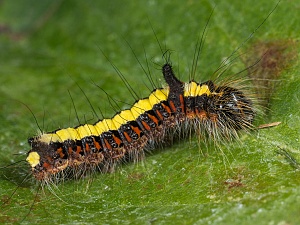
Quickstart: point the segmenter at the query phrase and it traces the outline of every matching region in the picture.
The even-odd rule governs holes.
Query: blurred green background
[[[150,92],[151,87],[135,56],[139,59],[145,68],[149,67],[157,86],[163,84],[160,68],[162,55],[151,26],[151,24],[161,44],[172,51],[172,63],[181,80],[188,81],[195,46],[198,36],[203,30],[209,16],[215,6],[200,58],[197,77],[198,81],[206,81],[225,58],[238,47],[242,46],[237,53],[246,57],[254,43],[281,40],[298,40],[300,27],[299,2],[284,0],[263,25],[245,45],[240,46],[261,23],[278,2],[266,0],[258,1],[247,0],[215,1],[110,1],[42,0],[9,1],[1,0],[0,5],[0,161],[2,166],[24,159],[29,148],[26,142],[28,137],[37,134],[38,128],[30,109],[44,131],[49,131],[62,127],[78,125],[68,90],[72,95],[81,123],[97,121],[78,84],[82,88],[95,108],[100,107],[106,117],[111,117],[118,108],[110,105],[105,93],[95,86],[94,82],[119,101],[120,108],[128,107],[134,100],[106,57],[121,71],[140,97],[146,97]],[[288,68],[282,71],[270,105],[270,113],[264,119],[264,123],[279,121],[283,123],[277,127],[258,131],[252,135],[244,135],[240,142],[225,144],[218,151],[212,147],[199,149],[196,139],[181,141],[171,147],[153,152],[141,163],[124,165],[112,174],[96,174],[92,177],[77,181],[68,181],[52,188],[52,192],[45,188],[37,193],[37,187],[27,180],[21,184],[29,169],[25,162],[1,169],[0,192],[1,196],[0,223],[47,224],[53,223],[58,224],[299,224],[300,196],[300,175],[298,165],[277,152],[283,149],[292,157],[299,161],[300,116],[299,111],[300,87],[299,64],[294,57]],[[240,58],[229,69],[228,74],[242,70],[246,66]],[[293,47],[297,55],[300,47],[296,43]]]

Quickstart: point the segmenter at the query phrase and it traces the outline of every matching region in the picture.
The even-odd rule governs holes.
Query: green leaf
[[[77,84],[82,88],[95,108],[101,108],[105,117],[112,117],[115,112],[129,106],[135,102],[110,63],[114,63],[140,97],[146,97],[152,88],[136,57],[146,69],[148,64],[157,87],[163,85],[161,70],[162,56],[155,34],[163,47],[172,50],[171,59],[176,72],[181,80],[188,81],[197,38],[203,31],[214,5],[211,1],[109,1],[28,1],[2,1],[0,7],[0,52],[0,113],[1,165],[0,186],[1,200],[0,223],[49,224],[250,224],[299,224],[300,192],[299,153],[300,123],[300,81],[297,57],[299,46],[295,41],[299,36],[299,14],[297,10],[300,6],[296,1],[281,1],[276,9],[260,28],[259,26],[278,2],[258,1],[224,1],[217,3],[207,29],[204,47],[201,53],[196,78],[202,82],[210,78],[223,60],[239,47],[235,56],[241,55],[229,69],[228,74],[239,72],[246,66],[245,59],[252,60],[252,48],[257,43],[276,42],[294,43],[285,56],[291,62],[281,70],[270,103],[270,111],[259,123],[282,122],[279,126],[260,130],[252,134],[242,136],[240,141],[224,143],[217,147],[212,145],[198,145],[197,138],[179,141],[172,146],[149,153],[144,161],[120,166],[111,174],[97,174],[78,181],[69,181],[42,189],[32,183],[31,175],[23,181],[30,169],[25,161],[5,167],[25,158],[28,150],[27,138],[37,134],[38,128],[35,117],[43,131],[49,131],[78,124],[68,90],[74,100],[79,119],[83,123],[97,121],[90,106]],[[110,104],[105,93],[92,83],[100,86],[114,99],[118,99],[119,108]],[[259,27],[251,39],[246,41],[250,34]],[[294,57],[288,58],[291,51]]]

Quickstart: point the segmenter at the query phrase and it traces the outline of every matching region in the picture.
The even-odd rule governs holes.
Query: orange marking
[[[46,162],[44,162],[43,165],[44,168],[48,169],[50,166],[50,164]]]
[[[132,127],[131,125],[132,130],[136,133],[137,133],[140,138],[140,135],[142,131],[137,127]]]
[[[171,107],[172,112],[176,112],[176,108],[173,101],[169,101],[170,109]]]
[[[150,115],[148,115],[151,120],[157,125],[158,125],[158,121],[159,122],[157,118],[156,117],[149,114]]]
[[[157,115],[160,119],[161,120],[163,120],[163,116],[162,115],[159,111],[160,110],[157,110],[155,111]]]
[[[63,150],[61,147],[57,149],[57,153],[59,154],[60,158],[63,158],[65,154],[62,152]]]
[[[107,149],[112,150],[112,147],[111,146],[105,138],[104,137],[105,146]]]
[[[86,144],[85,142],[85,149],[86,151],[90,151],[90,147],[87,142]]]
[[[171,110],[170,107],[166,106],[168,105],[162,104],[163,108],[170,114],[173,112]]]
[[[128,142],[132,142],[132,140],[130,136],[125,132],[123,133],[125,137]]]
[[[180,104],[181,112],[184,112],[184,99],[183,95],[180,95]]]
[[[71,147],[68,147],[68,154],[71,155],[73,151]]]
[[[76,146],[76,153],[78,154],[82,151],[81,146]],[[70,148],[71,150],[72,152],[72,148]]]
[[[145,129],[149,131],[150,130],[151,130],[150,126],[144,121],[142,121],[142,124]]]
[[[113,135],[113,138],[117,145],[119,146],[122,142],[122,140]]]
[[[94,140],[94,144],[97,150],[100,150],[101,148],[100,142],[99,144],[96,140]]]

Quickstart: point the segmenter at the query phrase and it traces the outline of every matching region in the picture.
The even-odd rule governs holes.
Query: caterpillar
[[[155,88],[147,98],[137,100],[130,108],[116,113],[112,118],[100,120],[93,124],[83,124],[76,127],[70,127],[56,130],[29,138],[28,142],[31,148],[27,155],[26,160],[29,164],[33,175],[37,180],[47,182],[55,182],[67,177],[79,178],[89,172],[97,170],[105,172],[112,170],[116,164],[129,160],[136,160],[143,156],[145,151],[152,148],[158,143],[165,143],[182,133],[187,134],[195,133],[201,140],[211,139],[216,141],[237,139],[240,131],[249,131],[254,129],[253,121],[257,113],[257,107],[251,95],[241,87],[237,87],[241,82],[241,80],[217,83],[211,80],[199,83],[193,79],[186,83],[176,77],[169,58],[165,56],[166,52],[162,52],[166,63],[160,68],[167,86],[162,88]],[[200,54],[202,42],[195,50],[193,66],[197,66],[198,54]],[[256,29],[261,26],[277,7],[278,3]],[[245,41],[249,40],[255,31]]]
[[[116,113],[112,118],[100,120],[93,124],[83,124],[76,127],[70,127],[56,130],[29,138],[28,142],[31,148],[27,155],[26,160],[29,164],[33,175],[37,180],[45,182],[54,182],[68,177],[75,178],[81,177],[90,171],[98,170],[105,172],[112,170],[116,164],[129,160],[135,160],[143,156],[145,151],[152,148],[158,143],[166,143],[181,133],[188,134],[194,133],[201,139],[224,140],[230,140],[238,138],[240,131],[248,131],[254,129],[253,121],[257,112],[255,101],[243,88],[236,87],[241,81],[233,81],[218,83],[211,80],[199,83],[193,79],[186,83],[176,77],[169,58],[165,56],[166,52],[164,54],[165,64],[160,68],[167,86],[153,90],[148,97],[136,101],[131,108]],[[199,54],[201,46],[196,49],[195,53]],[[268,16],[274,11],[275,7]]]
[[[98,170],[106,172],[112,170],[115,165],[123,161],[134,160],[142,157],[145,151],[152,148],[158,143],[166,143],[181,133],[188,134],[195,133],[200,139],[225,140],[237,139],[240,131],[248,131],[254,128],[253,123],[257,110],[254,100],[244,89],[236,86],[242,81],[232,81],[220,83],[211,80],[199,83],[193,79],[186,83],[176,77],[170,61],[170,52],[168,56],[163,52],[165,62],[161,69],[162,74],[167,86],[162,88],[157,88],[146,98],[138,100],[130,108],[116,113],[112,118],[100,120],[93,124],[83,124],[76,127],[70,127],[56,130],[29,138],[28,142],[31,148],[27,155],[26,160],[30,165],[33,176],[40,181],[50,182],[57,181],[67,177],[80,177],[90,171]],[[200,46],[196,47],[192,72],[194,75],[197,65],[198,55],[201,50],[201,42]],[[267,17],[274,11],[276,6]],[[257,29],[265,22],[263,21]]]
[[[208,136],[214,139],[224,138],[229,139],[236,138],[239,130],[248,130],[253,128],[252,122],[256,113],[251,98],[247,96],[239,89],[225,85],[218,85],[211,81],[198,83],[193,80],[185,83],[177,79],[170,63],[166,62],[162,67],[162,74],[168,87],[155,89],[147,98],[139,100],[129,109],[119,112],[110,119],[104,119],[92,124],[86,124],[73,128],[61,129],[30,138],[28,141],[31,147],[26,160],[30,165],[34,176],[37,180],[48,181],[68,176],[80,176],[90,170],[98,169],[105,172],[118,162],[141,155],[145,149],[151,148],[154,143],[162,142],[186,127],[193,127],[193,132],[202,137]]]
[[[180,76],[171,60],[167,60],[160,68],[171,69],[169,74],[175,82],[166,81],[167,85],[153,91],[146,99],[142,99],[135,103],[127,110],[131,112],[120,111],[110,119],[104,119],[95,123],[61,129],[35,136],[29,139],[31,149],[27,157],[32,173],[37,180],[48,183],[60,181],[68,177],[79,178],[84,175],[95,170],[102,171],[111,171],[115,165],[131,159],[136,160],[143,155],[145,151],[163,143],[168,144],[172,138],[181,138],[182,132],[187,136],[193,131],[200,141],[210,140],[237,139],[239,131],[249,131],[254,128],[253,121],[257,113],[255,101],[245,88],[238,86],[239,82],[221,82],[214,80],[202,83],[197,79],[184,83]],[[166,218],[166,213],[174,212],[174,207],[167,207],[173,203],[181,205],[192,204],[191,208],[199,209],[194,211],[189,210],[184,218],[190,219],[190,215],[194,214],[199,218],[204,218],[211,214],[210,209],[215,207],[216,199],[222,203],[225,202],[231,208],[236,209],[230,198],[239,199],[231,193],[238,191],[245,192],[254,190],[258,194],[262,187],[256,188],[255,184],[248,182],[247,178],[242,177],[249,171],[226,175],[218,173],[218,162],[213,159],[211,171],[205,165],[205,157],[201,157],[201,163],[197,162],[195,167],[188,159],[183,158],[188,165],[181,165],[174,170],[174,177],[185,173],[184,179],[174,181],[171,185],[173,189],[165,188],[166,195],[161,194],[160,189],[164,184],[162,180],[154,180],[155,174],[165,175],[166,180],[174,178],[168,172],[164,173],[168,165],[162,159],[164,166],[162,171],[150,169],[151,176],[143,175],[143,171],[138,171],[139,178],[133,182],[145,184],[132,188],[131,172],[121,171],[121,176],[126,182],[119,181],[118,174],[100,176],[88,193],[92,198],[82,193],[82,186],[77,193],[74,187],[77,183],[70,182],[61,198],[76,202],[60,206],[56,198],[40,202],[39,198],[43,185],[36,190],[36,196],[29,197],[33,203],[29,210],[32,215],[26,216],[29,221],[39,216],[40,220],[49,222],[49,216],[45,216],[41,211],[47,212],[51,217],[55,214],[62,220],[71,220],[63,214],[68,210],[72,215],[72,221],[76,218],[81,221],[89,222],[87,217],[79,218],[84,211],[99,220],[111,223],[113,218],[118,217],[119,221],[129,221],[136,206],[147,207],[151,209],[144,211],[139,210],[135,215],[151,222],[153,218],[158,218],[159,222]],[[237,157],[240,168],[245,165],[250,167],[249,177],[258,174],[254,168],[261,162],[263,155],[255,155],[252,162],[245,163]],[[216,185],[211,188],[209,179],[198,181],[193,178],[182,184],[189,175],[205,178],[215,171],[217,175],[213,178]],[[242,188],[227,192],[223,192],[222,186],[231,188],[236,182],[229,183],[233,179],[241,182]],[[161,120],[155,112],[155,107],[165,106],[166,117]],[[13,195],[15,200],[24,204],[23,196]],[[175,188],[182,199],[169,195]],[[23,190],[20,184],[19,193],[30,195],[30,190]],[[173,157],[177,152],[167,151],[163,156]],[[143,126],[139,126],[138,121],[144,121],[144,126],[149,125],[149,131]],[[16,207],[11,214],[16,216],[21,209]],[[68,144],[75,146],[68,152],[64,152]],[[160,213],[162,208],[168,208],[161,214],[153,213],[151,208]],[[131,196],[147,200],[132,201]],[[193,165],[194,170],[179,170]],[[84,185],[88,185],[87,179],[78,181]],[[249,203],[247,196],[238,202],[244,205],[244,199]],[[232,101],[237,105],[231,105],[230,99],[235,97],[237,101]],[[141,116],[149,116],[149,121],[142,120]],[[69,135],[70,139],[62,139],[61,135]],[[196,158],[198,149],[190,155]],[[145,190],[146,188],[151,189],[145,193],[135,190]],[[115,143],[120,144],[117,149],[111,146]],[[244,147],[241,152],[253,151]],[[99,106],[103,107],[102,102],[107,100],[100,99]],[[170,203],[162,199],[170,197]],[[158,76],[168,75],[160,72],[158,72]],[[108,192],[116,198],[109,198]],[[176,86],[180,87],[175,90],[170,89]],[[158,184],[150,186],[151,181]],[[234,94],[225,98],[225,94]],[[175,156],[174,160],[179,161],[178,156]],[[75,147],[80,152],[76,155]],[[121,214],[115,213],[120,208]],[[150,124],[154,123],[155,127],[151,128]],[[62,190],[67,187],[58,186]],[[157,200],[152,201],[155,194]],[[171,91],[173,95],[176,99],[171,98]],[[219,105],[207,104],[213,102]],[[225,114],[231,112],[235,112],[231,115]],[[104,214],[110,214],[104,219]],[[54,145],[61,146],[61,150]],[[188,197],[180,193],[187,193]],[[151,198],[144,198],[147,194]],[[73,211],[75,205],[78,210]],[[199,111],[202,106],[205,110]],[[242,102],[245,106],[237,104]],[[137,112],[135,117],[132,112]],[[257,203],[257,198],[252,201]],[[97,152],[91,152],[93,148]],[[119,190],[114,186],[120,186]],[[194,187],[195,193],[190,187]],[[172,220],[178,219],[173,216]],[[233,153],[238,154],[239,150]],[[139,135],[137,131],[142,131]],[[109,143],[112,139],[114,143]],[[150,162],[154,159],[150,157]],[[106,180],[108,176],[111,180]],[[49,189],[53,188],[49,184]],[[14,207],[9,206],[9,210]],[[230,215],[235,215],[236,211]],[[211,217],[206,219],[211,221]],[[126,127],[130,128],[127,132]],[[223,183],[225,179],[227,183]],[[220,193],[216,192],[220,189]],[[225,196],[223,200],[221,196]]]

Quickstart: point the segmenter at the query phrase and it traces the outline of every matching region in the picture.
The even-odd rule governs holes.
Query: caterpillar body
[[[31,147],[26,160],[30,164],[33,175],[37,180],[46,182],[55,181],[67,177],[79,177],[89,171],[99,170],[108,172],[116,163],[130,159],[135,159],[142,155],[146,149],[152,148],[154,143],[161,143],[165,142],[187,126],[201,138],[208,136],[213,139],[229,139],[236,138],[239,130],[248,130],[253,128],[252,122],[256,113],[252,99],[239,89],[225,84],[216,85],[213,81],[198,83],[193,80],[185,83],[177,79],[170,63],[166,62],[162,67],[162,73],[167,84],[165,88],[157,88],[146,98],[136,101],[130,109],[120,111],[110,119],[104,119],[92,124],[86,124],[73,128],[61,129],[30,138],[28,141]]]

